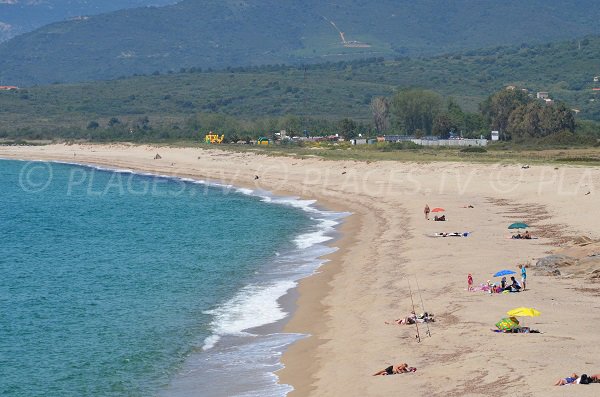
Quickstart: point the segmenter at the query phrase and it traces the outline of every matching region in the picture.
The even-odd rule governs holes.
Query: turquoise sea
[[[213,183],[70,164],[0,160],[0,395],[10,397],[43,396],[283,396],[292,388],[278,384],[273,372],[282,367],[278,359],[287,346],[303,336],[280,332],[290,308],[281,304],[281,298],[296,286],[296,281],[313,273],[323,263],[318,257],[333,250],[323,244],[332,238],[343,214],[320,211],[311,202]]]

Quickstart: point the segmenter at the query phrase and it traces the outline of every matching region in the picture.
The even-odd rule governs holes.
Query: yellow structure
[[[269,139],[265,137],[259,137],[257,141],[257,145],[269,145]]]
[[[211,130],[205,137],[205,143],[210,144],[221,144],[224,138],[224,134],[220,136],[216,134],[214,134]]]

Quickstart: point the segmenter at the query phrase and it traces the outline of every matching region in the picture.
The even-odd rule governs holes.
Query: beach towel
[[[470,232],[452,232],[450,233],[443,232],[439,233],[435,233],[431,235],[428,236],[430,237],[467,237],[472,233]]]
[[[496,323],[495,326],[501,331],[512,331],[518,328],[520,326],[519,325],[518,321],[516,321],[510,318],[503,318],[503,319]]]

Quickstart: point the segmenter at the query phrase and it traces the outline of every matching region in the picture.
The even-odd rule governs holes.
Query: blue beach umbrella
[[[508,229],[524,229],[528,228],[528,225],[524,223],[520,222],[516,222],[508,226]]]
[[[499,277],[509,275],[516,274],[516,272],[511,270],[501,270],[494,274],[493,277]]]

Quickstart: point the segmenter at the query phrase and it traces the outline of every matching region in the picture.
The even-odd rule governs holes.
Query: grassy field
[[[172,142],[167,146],[186,147],[196,147],[202,149],[217,149],[227,151],[260,153],[271,156],[282,156],[299,158],[308,157],[317,157],[326,160],[383,161],[430,162],[436,161],[449,162],[455,161],[464,162],[495,163],[550,164],[569,164],[595,166],[600,166],[600,147],[584,148],[523,148],[492,144],[487,147],[487,151],[482,153],[462,152],[462,148],[446,147],[421,147],[406,149],[392,149],[389,144],[366,145],[352,146],[347,143],[314,145],[310,146],[282,145],[259,146],[247,145],[223,145],[213,146],[195,142]]]
[[[453,162],[504,163],[575,165],[600,166],[600,146],[586,148],[570,147],[553,147],[543,148],[522,146],[498,143],[488,145],[485,152],[465,152],[464,148],[452,147],[425,147],[414,145],[400,149],[398,145],[384,143],[353,146],[347,142],[333,143],[318,143],[302,145],[289,144],[262,146],[234,144],[208,145],[198,141],[185,140],[157,143],[152,146],[179,147],[190,147],[206,150],[217,150],[299,158],[320,158],[333,161],[350,160],[370,162],[381,161],[426,162]],[[31,140],[12,140],[0,139],[0,145],[33,145],[38,146],[59,143],[66,141]],[[69,141],[65,143],[77,143],[94,144],[87,141]]]

